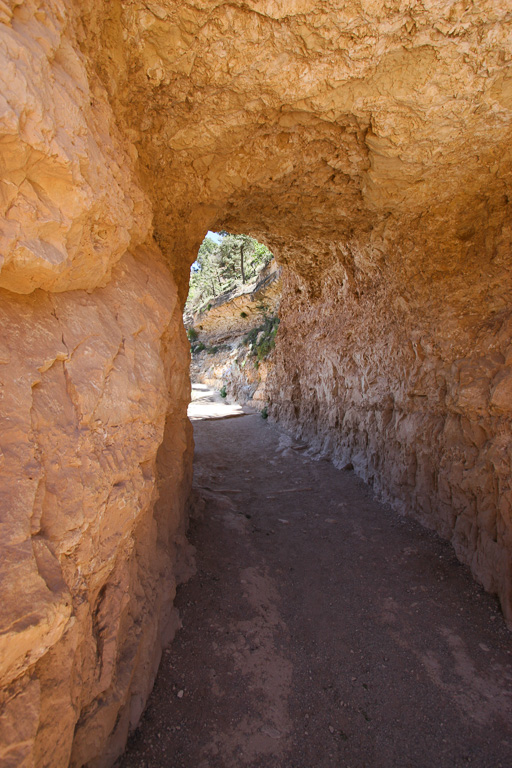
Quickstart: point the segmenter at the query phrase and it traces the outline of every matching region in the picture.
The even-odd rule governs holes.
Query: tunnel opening
[[[199,249],[198,257],[192,265],[189,293],[184,312],[184,321],[191,348],[191,384],[205,384],[218,390],[223,398],[256,408],[268,416],[268,406],[265,391],[279,324],[280,278],[281,271],[272,253],[264,244],[249,235],[222,233],[208,233]]]

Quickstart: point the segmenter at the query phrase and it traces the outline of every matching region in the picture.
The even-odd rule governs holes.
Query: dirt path
[[[237,418],[195,421],[196,484],[206,502],[202,514],[191,522],[190,538],[197,549],[197,575],[179,590],[177,602],[184,625],[164,657],[148,708],[119,765],[124,768],[378,768],[477,766],[481,768],[509,768],[512,764],[512,644],[495,600],[474,584],[467,569],[458,563],[449,546],[411,520],[403,519],[373,500],[369,489],[351,473],[308,458],[303,450],[256,414]],[[210,394],[198,392],[204,406]]]

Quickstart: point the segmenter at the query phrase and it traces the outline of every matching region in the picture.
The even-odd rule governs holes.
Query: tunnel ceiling
[[[156,237],[184,281],[186,272],[176,266],[180,259],[188,261],[207,227],[249,231],[268,240],[285,261],[289,242],[315,242],[315,270],[336,253],[336,244],[364,236],[378,250],[390,235],[403,239],[413,228],[417,234],[406,250],[414,252],[416,244],[433,258],[464,260],[483,230],[502,227],[511,172],[512,43],[505,24],[511,13],[495,2],[416,2],[364,0],[317,2],[290,0],[173,3],[161,2],[111,2],[88,15],[82,12],[81,46],[92,54],[115,107],[139,153],[141,171],[153,200]]]

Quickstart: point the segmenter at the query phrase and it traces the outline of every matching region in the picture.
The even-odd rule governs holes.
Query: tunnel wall
[[[0,307],[2,326],[2,628],[1,641],[2,719],[1,723],[2,766],[85,764],[102,754],[102,764],[109,764],[123,746],[130,726],[136,724],[152,686],[163,647],[173,634],[177,621],[171,610],[178,570],[184,566],[183,507],[189,480],[187,453],[191,445],[184,410],[188,395],[186,380],[188,359],[174,290],[159,255],[142,248],[120,260],[107,287],[89,293],[82,291],[48,294],[40,290],[26,297],[2,292]]]
[[[450,541],[461,561],[469,564],[475,577],[490,591],[499,595],[507,620],[512,622],[512,448],[510,437],[512,402],[512,360],[510,342],[512,319],[508,270],[511,242],[506,216],[493,241],[475,248],[473,258],[441,268],[417,254],[406,253],[407,241],[414,250],[414,227],[386,258],[370,241],[342,247],[338,262],[323,277],[318,295],[311,297],[307,282],[289,271],[286,275],[276,353],[268,387],[273,416],[322,455],[332,458],[339,467],[350,466],[399,512],[412,515]]]
[[[110,766],[124,747],[129,728],[138,722],[153,683],[163,648],[179,624],[172,605],[177,581],[190,570],[183,511],[191,480],[191,432],[187,418],[189,353],[175,283],[152,237],[150,204],[134,175],[135,150],[118,130],[104,88],[80,52],[69,7],[59,2],[24,2],[0,7],[0,53],[3,102],[0,123],[2,245],[0,312],[0,763],[6,768]]]

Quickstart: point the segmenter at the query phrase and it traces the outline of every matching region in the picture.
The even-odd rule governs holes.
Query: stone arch
[[[180,317],[190,263],[208,228],[246,231],[267,242],[285,268],[282,331],[272,386],[273,412],[295,431],[303,430],[299,415],[316,414],[307,435],[330,443],[334,461],[350,461],[375,490],[446,536],[486,588],[499,594],[506,616],[511,619],[510,414],[512,397],[510,285],[511,56],[507,14],[490,0],[476,6],[448,1],[404,9],[400,3],[285,0],[173,3],[166,0],[82,4],[73,0],[26,0],[1,7],[2,139],[2,311],[3,457],[2,566],[5,571],[0,678],[7,753],[12,764],[43,765],[50,746],[55,766],[111,763],[138,717],[150,689],[162,647],[174,627],[171,602],[177,571],[186,567],[183,508],[188,489],[191,446],[186,417],[188,354]],[[289,407],[283,381],[292,381],[300,407]],[[338,387],[324,385],[335,369]]]

